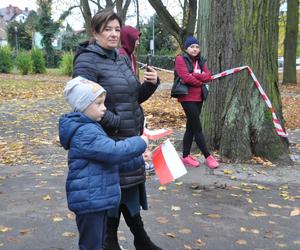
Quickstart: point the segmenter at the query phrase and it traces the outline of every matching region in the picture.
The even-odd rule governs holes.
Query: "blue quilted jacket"
[[[61,144],[68,151],[68,162],[69,170],[66,183],[66,188],[68,204],[69,209],[77,214],[81,214],[101,211],[110,209],[117,206],[120,200],[120,191],[118,165],[123,162],[125,162],[140,156],[146,149],[146,143],[138,136],[131,137],[117,142],[107,136],[100,124],[91,120],[82,113],[74,112],[61,116],[59,120],[59,135]]]

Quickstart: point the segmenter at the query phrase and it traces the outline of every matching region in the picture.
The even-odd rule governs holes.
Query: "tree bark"
[[[207,21],[209,17],[210,9],[210,0],[198,0],[198,10],[197,29],[197,36],[200,42],[201,46],[201,55],[205,57],[207,57],[207,49],[208,45],[207,41],[208,29],[208,23]]]
[[[179,25],[174,18],[169,12],[162,2],[161,0],[149,0],[149,2],[155,10],[161,21],[164,25],[166,29],[170,32],[171,36],[172,34],[179,44],[182,49],[185,38],[189,35],[194,35],[196,21],[197,9],[197,0],[193,0],[185,1],[183,8],[183,16],[182,20],[183,20],[182,26]]]
[[[296,59],[297,50],[298,28],[299,20],[298,16],[299,6],[299,0],[288,0],[287,3],[287,16],[286,31],[284,43],[284,63],[283,80],[283,84],[296,84],[297,82]]]
[[[83,17],[85,21],[85,26],[87,39],[88,38],[92,37],[91,23],[92,17],[90,8],[88,0],[80,0],[80,7]]]
[[[279,0],[211,0],[209,8],[207,39],[208,65],[213,74],[238,66],[249,65],[252,69],[272,103],[278,118],[282,124],[282,111],[281,100],[278,85],[277,60],[278,22]],[[205,103],[202,115],[203,128],[209,148],[218,149],[221,155],[238,160],[249,160],[253,154],[275,161],[283,160],[290,161],[288,154],[288,140],[277,135],[274,128],[271,114],[246,70],[221,78],[211,83],[209,97]],[[201,8],[200,14],[207,16],[206,10]]]

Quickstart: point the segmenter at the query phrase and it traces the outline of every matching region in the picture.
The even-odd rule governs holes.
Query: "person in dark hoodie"
[[[92,37],[90,41],[83,43],[79,46],[74,59],[74,64],[73,77],[80,76],[99,83],[107,92],[105,103],[107,109],[100,123],[111,138],[118,140],[143,134],[144,116],[140,104],[145,101],[154,93],[158,86],[159,80],[156,71],[150,66],[144,74],[144,82],[141,84],[131,68],[131,65],[125,57],[120,57],[117,50],[120,40],[120,34],[122,22],[119,16],[111,10],[104,10],[95,14],[91,22]],[[141,153],[140,158],[135,158],[129,161],[123,161],[119,169],[121,192],[121,201],[119,207],[108,212],[107,229],[107,234],[103,249],[116,250],[121,250],[118,241],[117,234],[121,213],[134,236],[134,244],[136,249],[141,250],[161,250],[150,239],[145,230],[140,213],[140,208],[147,209],[147,200],[145,184],[145,164]]]
[[[59,136],[62,146],[69,151],[68,156],[68,162],[69,170],[66,182],[66,188],[68,205],[69,209],[76,214],[76,221],[79,233],[79,250],[98,250],[102,249],[106,231],[106,225],[107,211],[112,208],[118,206],[121,194],[120,190],[118,172],[118,164],[136,157],[140,157],[140,154],[144,152],[148,143],[147,137],[139,136],[135,136],[116,142],[108,136],[98,122],[102,119],[106,110],[104,103],[106,92],[99,84],[89,81],[81,77],[77,77],[67,83],[64,92],[66,98],[74,112],[69,113],[60,117],[59,122]]]
[[[128,26],[123,26],[121,29],[121,34],[120,39],[121,37],[121,46],[119,50],[119,54],[128,57],[131,63],[132,70],[133,70],[136,75],[136,59],[134,53],[135,48],[139,47],[140,41],[139,41],[141,34],[141,32],[131,26],[127,25]]]

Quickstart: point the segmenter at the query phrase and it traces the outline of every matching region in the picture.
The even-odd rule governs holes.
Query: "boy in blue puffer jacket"
[[[100,250],[102,248],[106,230],[106,211],[117,206],[120,201],[120,192],[118,164],[128,161],[136,157],[141,157],[147,146],[148,142],[147,138],[142,136],[135,136],[119,141],[115,141],[107,136],[100,124],[98,123],[104,115],[106,110],[104,103],[106,95],[106,91],[98,84],[83,78],[79,76],[68,82],[64,90],[64,94],[73,111],[60,117],[59,122],[59,136],[62,146],[68,151],[68,162],[69,170],[66,182],[66,188],[68,205],[69,209],[76,214],[76,222],[79,233],[79,249]]]

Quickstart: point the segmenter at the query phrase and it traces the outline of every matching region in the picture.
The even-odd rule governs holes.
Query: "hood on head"
[[[70,148],[70,144],[73,136],[75,132],[76,132],[78,128],[91,121],[90,119],[83,114],[78,112],[73,112],[64,115],[60,117],[59,122],[59,137],[61,145],[67,150]]]
[[[139,38],[141,36],[141,32],[131,26],[123,26],[121,29],[121,46],[126,50],[128,54],[132,54],[135,48],[135,43]]]

